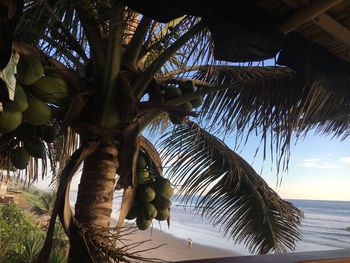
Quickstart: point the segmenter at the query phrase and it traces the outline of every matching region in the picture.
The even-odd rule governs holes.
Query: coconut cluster
[[[172,123],[175,124],[181,124],[186,115],[194,109],[195,109],[201,106],[203,102],[203,96],[199,96],[191,100],[185,102],[179,106],[178,105],[179,113],[177,114],[169,114],[169,118]],[[194,81],[189,80],[182,83],[177,87],[176,85],[169,85],[165,88],[164,95],[165,101],[168,101],[186,94],[192,93],[196,91],[196,88],[193,82]]]
[[[3,110],[0,114],[0,132],[2,135],[14,131],[13,135],[20,141],[11,152],[10,159],[13,166],[18,169],[25,169],[31,157],[38,158],[43,158],[45,154],[44,142],[51,143],[58,136],[58,131],[56,127],[51,124],[52,112],[50,107],[56,107],[60,102],[68,97],[68,85],[59,75],[51,74],[46,74],[43,66],[39,59],[33,56],[21,57],[17,66],[16,84],[14,100],[3,102]]]
[[[131,220],[136,219],[136,224],[139,230],[145,230],[150,227],[153,219],[160,221],[169,220],[170,214],[171,198],[173,194],[173,189],[169,180],[158,174],[151,161],[143,151],[140,151],[137,163],[136,192],[134,203],[125,219]]]

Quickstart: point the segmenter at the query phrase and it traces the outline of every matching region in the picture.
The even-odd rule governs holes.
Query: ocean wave
[[[321,213],[315,214],[313,214],[305,213],[305,219],[312,220],[327,221],[344,222],[350,222],[350,216],[346,216],[332,215],[326,215]]]
[[[316,231],[324,231],[332,233],[341,233],[343,232],[349,235],[350,235],[350,230],[347,230],[347,228],[344,228],[344,224],[341,224],[337,223],[332,225],[332,222],[328,222],[330,223],[326,225],[307,223],[303,223],[302,225],[302,229],[307,230],[312,230],[314,229]]]
[[[346,243],[342,242],[333,242],[335,241],[334,239],[332,243],[325,241],[327,240],[319,239],[315,240],[315,239],[308,238],[304,238],[303,237],[302,242],[307,243],[309,243],[317,245],[326,246],[335,249],[349,249],[350,247],[350,245]]]
[[[348,233],[345,231],[344,230],[330,231],[326,229],[308,228],[302,228],[302,231],[305,233],[316,233],[325,235],[334,235],[338,236],[349,237],[350,239],[350,233]]]
[[[305,212],[305,217],[302,222],[302,240],[298,242],[296,251],[304,251],[334,249],[350,249],[350,202],[306,201],[301,202],[299,200],[295,205]],[[236,250],[238,246],[231,240],[229,240],[219,233],[219,228],[211,225],[208,219],[202,217],[201,213],[190,208],[186,210],[175,201],[173,204],[171,212],[171,226],[170,230],[166,228],[164,231],[170,234],[186,239],[190,237],[198,243]],[[120,199],[114,201],[113,210],[119,209]],[[70,203],[74,206],[76,193],[71,195]],[[238,250],[248,254],[247,250],[242,247]],[[154,224],[158,228],[158,224]]]
[[[304,230],[303,231],[304,236],[315,236],[320,237],[326,239],[334,240],[338,240],[342,242],[348,242],[350,245],[350,235],[346,234],[329,232],[320,232]]]

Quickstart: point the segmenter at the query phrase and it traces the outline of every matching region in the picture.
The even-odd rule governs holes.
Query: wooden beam
[[[326,11],[342,2],[344,0],[316,0],[318,1],[314,1],[303,8],[282,22],[279,26],[280,30],[285,34],[287,34],[295,30],[304,24],[314,19]]]
[[[340,41],[350,48],[350,31],[344,26],[336,20],[327,14],[323,13],[313,19],[312,22],[314,23],[324,30],[336,39]],[[306,4],[305,1],[307,0],[283,0],[283,2],[296,9],[300,8]]]
[[[338,40],[342,42],[348,47],[350,48],[350,32],[348,29],[328,15],[324,14],[322,14],[314,19],[313,22],[319,26],[331,35]]]

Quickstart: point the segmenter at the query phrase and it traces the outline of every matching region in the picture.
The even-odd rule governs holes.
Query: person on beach
[[[188,248],[192,248],[192,239],[190,238],[188,238]]]

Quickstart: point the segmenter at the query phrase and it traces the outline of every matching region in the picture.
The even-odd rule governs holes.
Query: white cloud
[[[344,167],[336,164],[328,163],[321,163],[323,164],[319,163],[309,162],[303,162],[305,163],[300,163],[298,166],[306,167],[311,168],[332,168],[339,169],[337,168],[342,168]]]
[[[346,157],[339,158],[341,159],[339,160],[345,164],[350,165],[350,156]]]
[[[300,163],[297,165],[300,166],[310,168],[328,169],[335,169],[344,168],[344,167],[335,163],[329,162],[321,162],[321,160],[317,158],[311,158],[309,159],[305,159]],[[350,157],[349,159],[349,165],[350,163]]]
[[[321,160],[317,158],[311,158],[309,159],[305,159],[301,161],[304,162],[308,162],[306,163],[310,162],[315,163],[313,162],[318,162]]]

